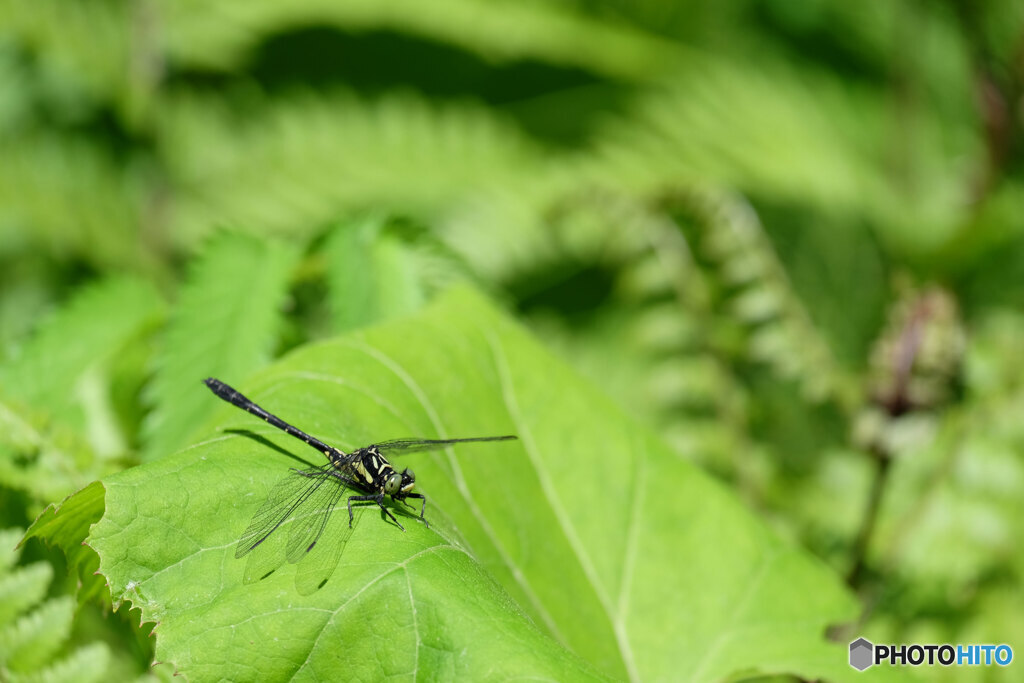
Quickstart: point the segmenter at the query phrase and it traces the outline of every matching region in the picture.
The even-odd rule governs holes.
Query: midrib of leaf
[[[477,504],[462,473],[457,460],[452,456],[451,447],[446,450],[449,462],[455,477],[455,482],[458,489],[501,558],[511,570],[511,574],[527,596],[535,610],[551,633],[562,645],[569,646],[567,640],[560,630],[557,623],[526,579],[524,572],[518,567],[499,539],[497,534]],[[365,344],[355,345],[348,345],[373,358],[399,378],[416,398],[428,416],[440,438],[450,438],[437,411],[423,390],[411,375],[397,362],[381,351]]]
[[[190,275],[167,330],[150,394],[154,409],[146,426],[145,459],[150,460],[168,454],[184,444],[203,422],[202,418],[215,404],[194,400],[195,393],[202,379],[214,375],[234,384],[263,364],[269,357],[278,328],[280,303],[287,289],[289,274],[298,254],[295,247],[234,234],[221,234],[210,243]]]
[[[503,402],[514,424],[524,449],[539,479],[544,496],[560,526],[563,535],[571,548],[590,584],[591,589],[604,610],[609,623],[616,635],[617,644],[624,668],[631,680],[639,680],[639,673],[636,669],[634,654],[625,635],[622,623],[600,581],[593,563],[573,525],[537,452],[537,448],[528,426],[522,418],[508,366],[508,362],[500,343],[493,333],[485,331],[484,336],[490,349],[500,380]]]

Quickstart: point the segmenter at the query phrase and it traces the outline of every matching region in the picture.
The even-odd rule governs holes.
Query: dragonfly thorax
[[[409,496],[417,498],[418,494],[411,493],[415,483],[415,475],[407,468],[400,473],[396,471],[375,445],[351,452],[348,456],[342,455],[338,462],[332,461],[337,469],[352,477],[354,485],[368,491],[390,496],[396,500],[402,500]]]

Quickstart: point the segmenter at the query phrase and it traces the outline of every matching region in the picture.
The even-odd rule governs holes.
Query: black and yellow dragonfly
[[[403,532],[405,528],[385,505],[385,496],[409,506],[408,499],[422,500],[420,518],[425,522],[426,496],[414,491],[415,475],[408,467],[399,473],[390,462],[388,456],[437,450],[456,444],[516,440],[515,435],[445,439],[397,439],[371,444],[346,453],[306,433],[265,410],[222,381],[208,377],[204,382],[218,397],[258,417],[309,445],[325,455],[328,461],[325,465],[308,469],[294,469],[274,487],[237,542],[235,557],[242,558],[263,544],[280,528],[290,526],[285,547],[285,557],[289,563],[301,563],[320,541],[334,510],[345,497],[349,520],[346,531],[333,532],[323,543],[330,547],[320,550],[317,575],[329,574],[354,526],[353,504],[375,503]],[[246,581],[263,578],[269,565],[257,563],[246,571]]]

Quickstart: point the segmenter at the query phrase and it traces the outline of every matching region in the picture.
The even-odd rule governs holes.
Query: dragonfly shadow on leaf
[[[304,467],[314,467],[313,463],[308,461],[280,446],[263,436],[257,433],[244,428],[230,428],[223,430],[223,433],[241,436],[250,439],[287,457]]]

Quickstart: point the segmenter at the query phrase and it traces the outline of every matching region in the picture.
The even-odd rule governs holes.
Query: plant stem
[[[846,579],[848,585],[855,590],[859,589],[863,583],[867,552],[874,533],[884,492],[888,479],[892,461],[890,456],[881,449],[873,449],[872,454],[876,466],[865,514],[855,541],[852,554],[853,562]]]

